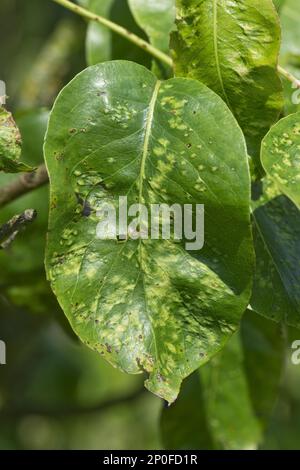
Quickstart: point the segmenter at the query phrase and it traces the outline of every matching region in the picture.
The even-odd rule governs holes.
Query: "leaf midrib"
[[[158,93],[161,83],[160,81],[157,81],[152,95],[147,114],[146,122],[145,135],[143,144],[143,148],[141,162],[140,166],[139,185],[139,192],[138,203],[142,205],[143,182],[145,175],[145,166],[149,148],[149,144],[154,115],[154,112],[157,99]]]
[[[141,161],[140,167],[139,184],[139,189],[138,204],[141,205],[143,201],[143,183],[145,176],[145,168],[147,156],[148,155],[150,138],[154,115],[155,107],[159,90],[162,82],[158,80],[155,85],[153,93],[150,101],[146,119],[146,124],[144,138]],[[138,247],[138,257],[139,261],[140,273],[142,273],[142,278],[144,294],[145,306],[145,312],[148,318],[152,335],[156,359],[159,360],[157,343],[156,338],[155,332],[153,326],[151,316],[149,315],[147,301],[146,290],[145,285],[142,255],[142,240],[143,239],[139,238]]]

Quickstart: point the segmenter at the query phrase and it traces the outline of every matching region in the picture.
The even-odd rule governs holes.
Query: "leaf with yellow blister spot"
[[[4,171],[6,173],[12,173],[32,171],[33,168],[20,161],[21,153],[21,137],[20,133],[12,116],[11,113],[2,107],[0,107],[0,171]]]
[[[54,291],[74,330],[83,341],[103,355],[109,362],[129,373],[147,372],[149,377],[145,384],[149,390],[171,402],[176,399],[182,380],[218,351],[237,327],[249,300],[252,271],[252,246],[249,215],[250,179],[244,138],[230,111],[217,95],[196,80],[177,78],[161,82],[146,68],[127,61],[114,61],[90,67],[78,75],[61,92],[51,113],[45,144],[45,157],[50,177],[51,203],[46,261],[47,272]],[[180,240],[133,239],[128,237],[126,241],[97,239],[98,210],[108,203],[117,209],[120,195],[128,197],[128,204],[144,204],[148,210],[151,204],[191,204],[195,217],[196,204],[205,204],[205,242],[202,250],[186,249],[187,238]]]

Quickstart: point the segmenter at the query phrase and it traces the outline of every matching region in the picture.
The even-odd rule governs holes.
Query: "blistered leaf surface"
[[[271,0],[177,0],[177,31],[173,35],[171,44],[174,52],[175,72],[177,76],[186,76],[199,79],[221,96],[236,117],[246,137],[249,155],[254,156],[259,169],[259,152],[261,140],[272,124],[276,121],[283,106],[282,97],[282,87],[276,69],[280,45],[280,29],[278,16]]]
[[[60,94],[52,111],[45,146],[45,155],[51,183],[51,205],[46,263],[48,275],[58,299],[74,329],[84,342],[95,349],[113,364],[130,373],[145,371],[150,375],[145,386],[171,403],[176,398],[182,379],[211,357],[234,331],[248,301],[252,267],[251,237],[249,231],[249,175],[245,145],[241,132],[230,112],[220,98],[196,80],[178,78],[160,82],[144,67],[129,62],[117,61],[90,67],[78,75]],[[119,195],[128,195],[128,207],[133,203],[144,203],[147,208],[153,203],[205,205],[205,243],[203,250],[187,252],[185,248],[185,241],[140,239],[102,240],[96,238],[97,211],[108,202],[117,207]]]

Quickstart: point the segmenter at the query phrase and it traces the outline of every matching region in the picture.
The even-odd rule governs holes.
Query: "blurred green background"
[[[129,376],[114,369],[95,353],[79,343],[66,322],[45,278],[43,259],[47,223],[48,187],[43,187],[19,199],[0,211],[0,224],[27,208],[37,209],[38,218],[27,230],[19,235],[9,250],[0,252],[0,339],[5,341],[7,346],[7,365],[0,367],[0,449],[162,449],[160,434],[160,416],[163,401],[143,390],[143,376]],[[0,79],[6,82],[8,99],[7,107],[14,115],[21,131],[23,142],[23,160],[31,164],[42,163],[42,147],[48,112],[58,92],[72,77],[86,66],[85,53],[86,23],[48,0],[0,0]],[[287,367],[282,382],[281,391],[262,449],[300,449],[300,366],[291,365],[289,346],[293,338],[297,339],[297,332],[290,331],[287,346]],[[129,43],[112,35],[112,58],[132,59],[150,67],[150,59]],[[114,19],[142,35],[129,12],[126,0],[115,0],[111,12]],[[10,181],[15,176],[0,174],[0,186]],[[177,426],[189,424],[188,410],[184,421]]]

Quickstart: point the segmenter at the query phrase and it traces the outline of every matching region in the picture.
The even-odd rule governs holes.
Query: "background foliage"
[[[300,449],[300,366],[291,365],[291,342],[299,337],[299,319],[290,303],[299,287],[289,282],[291,274],[299,268],[299,213],[286,196],[290,196],[299,205],[299,191],[294,186],[283,195],[275,191],[272,178],[262,182],[265,190],[263,199],[254,196],[261,193],[261,182],[253,186],[254,237],[256,252],[263,261],[257,268],[251,307],[265,316],[261,316],[247,310],[240,329],[219,355],[185,381],[179,398],[174,406],[167,408],[162,400],[143,390],[143,377],[126,375],[113,368],[79,342],[70,328],[45,278],[44,261],[45,238],[48,216],[48,187],[43,187],[13,202],[0,211],[0,225],[29,207],[35,208],[39,214],[33,225],[20,234],[8,250],[0,252],[0,336],[8,345],[7,366],[0,366],[0,449],[88,448],[120,449],[155,448],[239,448]],[[99,26],[89,24],[49,1],[31,0],[2,0],[0,6],[0,78],[7,83],[8,108],[13,114],[22,135],[22,161],[33,167],[43,162],[42,147],[49,111],[57,94],[64,85],[87,65],[112,58],[132,60],[146,66],[163,78],[168,78],[170,70],[124,39]],[[82,5],[111,19],[166,50],[166,36],[170,31],[170,17],[162,15],[158,29],[144,27],[152,13],[140,9],[141,2],[134,0],[115,0],[100,3],[94,0],[80,0]],[[298,0],[273,1],[280,14],[283,29],[280,63],[300,79],[300,45],[299,26],[300,8]],[[282,79],[285,95],[284,116],[300,110],[291,98],[294,92],[289,81]],[[262,162],[266,172],[273,165],[268,147],[276,137],[276,129],[266,137]],[[279,242],[283,239],[288,240],[284,253],[267,250],[261,239]],[[218,84],[212,83],[210,74],[200,69],[200,79],[217,91]],[[278,112],[278,97],[275,92],[272,109],[266,109],[271,121]],[[266,67],[272,65],[278,45],[275,40]],[[0,173],[0,187],[16,176]],[[235,108],[240,108],[233,86],[229,94]],[[257,122],[261,117],[254,108],[250,114]],[[179,38],[173,38],[173,50],[180,46]],[[257,142],[252,140],[254,155],[257,159]],[[279,27],[270,20],[276,36]],[[271,73],[268,82],[278,80]],[[245,113],[236,109],[236,116]],[[293,227],[292,236],[286,227]],[[184,28],[179,28],[184,38]]]

